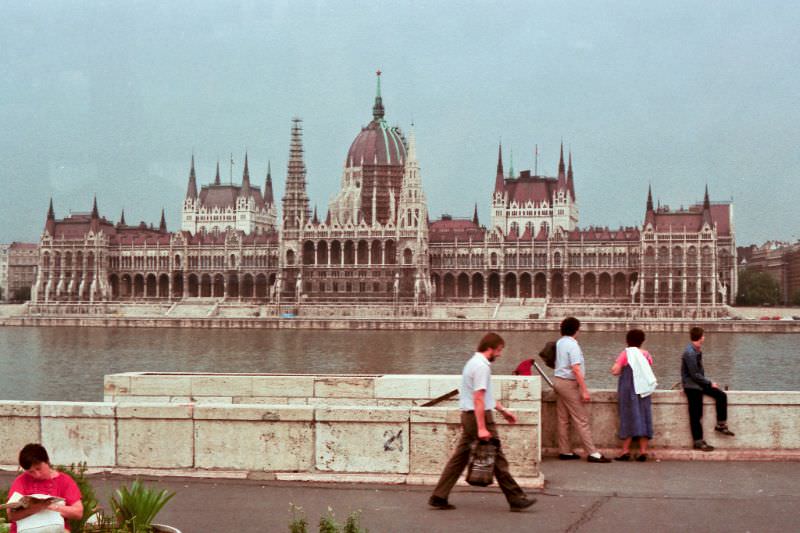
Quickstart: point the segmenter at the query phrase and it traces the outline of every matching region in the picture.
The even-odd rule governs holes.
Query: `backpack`
[[[539,355],[543,360],[547,367],[554,369],[556,360],[556,342],[548,341],[539,353]]]

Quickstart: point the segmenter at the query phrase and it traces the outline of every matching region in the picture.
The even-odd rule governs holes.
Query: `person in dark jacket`
[[[720,387],[705,376],[702,358],[702,347],[705,339],[703,327],[693,327],[690,331],[690,342],[682,354],[681,375],[684,391],[687,397],[691,431],[694,442],[693,448],[706,452],[713,451],[714,447],[706,443],[703,439],[702,417],[703,413],[703,396],[708,395],[716,401],[716,421],[715,431],[727,436],[735,436],[727,424],[727,395]]]

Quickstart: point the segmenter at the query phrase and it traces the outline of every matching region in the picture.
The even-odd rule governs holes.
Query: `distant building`
[[[8,301],[9,297],[8,292],[8,252],[10,245],[8,244],[0,244],[0,301]]]
[[[39,245],[35,243],[28,243],[14,242],[8,246],[7,257],[7,287],[8,295],[7,300],[27,300],[31,298],[31,291],[36,281],[39,259]]]
[[[783,242],[770,241],[762,245],[750,247],[749,258],[741,267],[760,272],[768,273],[778,283],[780,290],[780,302],[785,305],[793,303],[800,295],[800,241],[792,244]]]
[[[357,133],[345,157],[340,190],[331,201],[323,219],[308,198],[301,119],[293,119],[285,190],[279,219],[269,169],[263,191],[251,184],[246,156],[240,185],[220,183],[219,164],[213,183],[198,190],[193,156],[179,232],[167,232],[163,211],[160,227],[125,225],[124,214],[116,225],[99,215],[95,201],[92,212],[56,220],[51,204],[42,238],[35,295],[37,301],[169,300],[199,297],[239,299],[264,302],[352,303],[367,302],[520,302],[531,299],[552,304],[609,304],[680,310],[732,303],[737,287],[736,253],[732,203],[711,203],[707,188],[702,202],[687,209],[655,208],[648,190],[642,226],[611,229],[604,227],[580,228],[572,152],[565,163],[563,145],[555,178],[525,171],[505,173],[501,148],[493,181],[487,180],[491,217],[489,228],[480,225],[476,207],[472,219],[429,219],[413,129],[407,136],[386,121],[379,78],[370,122]]]

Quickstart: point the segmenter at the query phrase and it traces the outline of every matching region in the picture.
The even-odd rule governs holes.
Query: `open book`
[[[32,503],[50,503],[65,504],[65,500],[63,498],[42,494],[35,494],[24,496],[16,492],[14,492],[9,498],[7,503],[0,505],[0,509],[16,509],[27,508]]]

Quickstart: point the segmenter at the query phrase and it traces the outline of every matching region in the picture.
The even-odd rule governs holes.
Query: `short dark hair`
[[[560,332],[562,336],[573,336],[579,331],[580,327],[580,320],[574,317],[569,316],[565,318],[560,325]]]
[[[698,341],[703,337],[704,333],[704,329],[701,327],[695,326],[697,327],[692,327],[690,330],[690,337],[691,341]]]
[[[626,337],[626,342],[629,347],[641,347],[646,337],[644,331],[640,329],[632,329],[627,332]]]
[[[41,444],[35,443],[29,443],[23,447],[19,454],[19,465],[25,470],[30,469],[34,464],[45,463],[49,464],[50,462],[48,454],[46,450]]]
[[[505,346],[505,342],[502,337],[495,333],[489,332],[482,337],[479,343],[477,348],[477,352],[484,352],[490,349],[496,349],[502,346]]]

